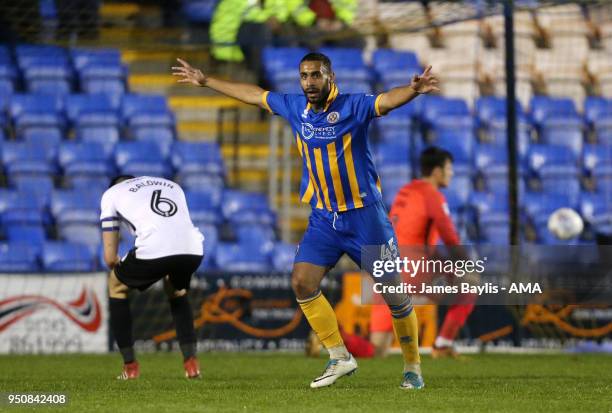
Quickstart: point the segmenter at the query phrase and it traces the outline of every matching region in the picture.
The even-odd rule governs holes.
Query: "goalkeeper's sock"
[[[437,338],[436,337],[435,347],[448,347],[452,346],[454,340],[458,334],[459,330],[463,327],[474,308],[474,304],[463,304],[459,305],[454,305],[450,306],[446,314],[444,321]]]
[[[391,311],[394,330],[399,341],[404,361],[404,372],[413,372],[421,375],[420,366],[420,358],[418,344],[418,323],[416,315],[413,310],[410,298],[407,298],[402,304],[389,306]]]
[[[135,361],[135,355],[133,347],[132,324],[132,318],[128,299],[119,299],[110,297],[109,302],[111,327],[115,340],[123,358],[125,364]]]
[[[313,329],[322,343],[328,351],[331,359],[349,359],[350,355],[347,350],[341,337],[336,316],[331,306],[319,289],[313,296],[302,300],[297,300],[312,329]]]
[[[177,337],[181,351],[185,360],[196,355],[196,336],[193,321],[193,317],[192,312],[187,295],[186,295],[169,300],[172,315],[176,329]]]

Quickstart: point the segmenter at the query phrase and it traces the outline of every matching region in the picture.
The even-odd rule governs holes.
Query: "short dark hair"
[[[443,168],[447,161],[453,162],[453,158],[452,154],[448,151],[444,149],[434,146],[430,146],[422,151],[420,157],[420,165],[421,175],[425,177],[430,176],[435,168],[439,167]]]
[[[316,61],[321,62],[323,66],[325,66],[328,70],[330,73],[332,70],[332,64],[330,58],[325,55],[321,53],[316,52],[312,52],[307,54],[301,59],[300,64],[306,61]]]
[[[135,178],[135,176],[131,175],[119,175],[111,179],[113,180],[111,180],[109,187],[109,188],[124,181]]]

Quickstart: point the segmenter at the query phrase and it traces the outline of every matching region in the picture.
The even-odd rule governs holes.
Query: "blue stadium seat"
[[[612,144],[612,104],[608,112],[600,113],[595,119],[593,123],[593,128],[598,141],[605,144]]]
[[[581,118],[577,117],[562,116],[556,115],[550,115],[542,122],[540,135],[543,143],[565,146],[573,150],[575,156],[579,156],[582,152],[583,142],[583,126]]]
[[[378,118],[374,121],[379,128],[404,128],[408,129],[412,126],[413,119],[416,115],[416,111],[414,106],[410,104],[406,104],[392,111],[384,117]]]
[[[43,225],[43,211],[42,207],[36,199],[29,194],[12,190],[2,190],[0,193],[0,215],[3,226],[18,225]]]
[[[604,194],[582,193],[580,200],[580,214],[587,223],[595,227],[612,224],[612,213],[610,207],[611,203],[609,195]]]
[[[530,108],[531,116],[537,127],[541,126],[545,120],[551,116],[565,116],[574,118],[579,116],[577,112],[572,99],[570,98],[557,98],[546,96],[536,96],[531,97]]]
[[[444,115],[469,116],[470,114],[468,107],[464,100],[457,98],[447,98],[440,96],[426,96],[422,103],[422,113],[421,113],[424,124],[427,127],[432,127],[440,116]]]
[[[116,145],[115,152],[115,162],[117,167],[122,174],[130,174],[136,176],[145,175],[154,176],[171,177],[171,169],[167,163],[160,149],[156,144],[149,142],[121,142]]]
[[[507,187],[508,163],[507,150],[503,147],[481,144],[476,146],[474,158],[474,165],[477,173],[483,180],[487,189],[490,191],[502,187]]]
[[[509,233],[510,235],[510,226],[506,223],[495,225],[486,225],[479,228],[479,234],[481,238],[482,242],[493,245],[508,245],[510,240]]]
[[[38,255],[39,250],[34,246],[28,244],[18,243],[0,243],[0,272],[4,273],[19,272],[38,272],[40,268],[38,260],[39,256]]]
[[[65,61],[55,61],[34,61],[23,69],[23,75],[26,82],[27,89],[30,93],[53,94],[66,94],[71,92],[73,88],[73,72],[71,67]]]
[[[87,143],[95,143],[101,145],[106,156],[110,156],[114,151],[116,145],[120,139],[120,134],[119,129],[115,126],[84,126],[80,127],[77,127],[76,132],[78,140]]]
[[[9,62],[2,62],[0,58],[0,87],[6,95],[11,95],[15,89],[15,84],[17,80],[17,71],[13,65]]]
[[[65,142],[60,145],[58,156],[58,164],[63,170],[65,176],[70,177],[77,175],[100,175],[109,176],[114,174],[114,168],[110,160],[102,145],[96,143],[86,142]]]
[[[223,160],[219,146],[215,143],[203,142],[190,142],[176,141],[173,145],[171,158],[172,166],[176,169],[178,174],[203,173],[210,174],[217,174],[223,177],[225,170]]]
[[[165,157],[170,156],[171,148],[175,140],[175,136],[173,128],[161,126],[150,126],[146,127],[139,127],[131,129],[131,135],[133,139],[137,141],[152,142],[158,146]]]
[[[69,223],[67,224],[63,224],[58,227],[58,234],[61,239],[68,242],[84,245],[88,247],[92,256],[95,256],[102,242],[102,232],[99,223],[94,224],[80,223]]]
[[[92,63],[113,66],[121,66],[121,55],[119,49],[105,49],[101,48],[93,49],[86,49],[76,48],[69,51],[76,69],[79,70]]]
[[[296,253],[296,245],[279,242],[274,245],[274,250],[272,254],[272,264],[274,271],[287,273],[291,272],[293,265]]]
[[[403,165],[409,167],[410,165],[410,161],[411,149],[408,142],[402,143],[385,143],[383,142],[376,146],[375,156],[376,164],[379,169],[386,166],[393,165]]]
[[[506,224],[509,222],[508,210],[509,211],[508,201],[506,197],[499,196],[499,194],[479,192],[473,192],[471,195],[469,200],[470,204],[475,211],[480,227],[489,225]]]
[[[48,207],[52,191],[54,187],[53,179],[51,176],[41,175],[32,175],[24,174],[26,175],[9,176],[9,183],[19,191],[26,194],[37,202],[40,208],[44,209]]]
[[[120,122],[117,109],[113,104],[112,100],[106,94],[73,94],[67,96],[65,100],[65,111],[68,119],[75,127],[94,126],[111,126],[118,127]]]
[[[566,194],[576,201],[580,192],[579,172],[574,154],[571,149],[563,146],[553,145],[531,145],[528,155],[528,164],[531,176],[539,181],[541,191],[551,193],[559,193]]]
[[[219,242],[219,236],[217,226],[211,225],[202,224],[197,226],[205,238],[204,243],[204,257],[200,266],[198,272],[209,270],[215,268],[215,261],[216,249]]]
[[[126,82],[127,68],[121,64],[110,64],[102,62],[93,62],[89,63],[79,70],[79,80],[82,92],[93,94],[105,94],[113,96],[122,96],[127,90]]]
[[[124,119],[129,120],[139,115],[148,116],[148,115],[155,116],[167,114],[169,111],[167,104],[166,97],[162,95],[127,94],[123,98],[121,108],[121,114]],[[160,124],[167,125],[168,119],[162,117]]]
[[[286,94],[304,94],[298,79],[294,79],[290,80],[283,80],[275,82],[273,88],[275,92]],[[294,75],[295,77],[295,72]]]
[[[51,198],[50,209],[53,216],[58,226],[62,226],[71,223],[99,224],[100,194],[91,191],[77,190],[55,190],[52,194]]]
[[[97,193],[101,196],[108,187],[110,183],[111,177],[104,175],[75,175],[71,176],[67,176],[65,181],[67,185],[75,189],[86,189]]]
[[[612,99],[603,97],[595,96],[589,96],[585,99],[584,106],[584,116],[586,121],[589,126],[593,126],[595,122],[602,114],[605,116],[605,114],[612,114]]]
[[[612,178],[612,147],[599,144],[585,144],[583,154],[582,163],[585,173],[594,178]]]
[[[250,244],[233,243],[219,242],[216,249],[215,261],[218,268],[225,271],[246,272],[268,272],[270,268],[270,264],[269,257]]]
[[[209,224],[216,225],[221,223],[222,217],[220,208],[221,202],[222,191],[220,187],[205,187],[205,186],[196,191],[186,190],[185,194],[191,218],[194,223],[203,224]]]
[[[523,209],[526,218],[535,226],[540,226],[546,224],[551,213],[562,207],[575,208],[576,206],[575,202],[567,194],[552,193],[526,192],[522,199]]]
[[[409,84],[413,75],[421,73],[422,69],[415,53],[408,51],[398,51],[390,49],[377,49],[372,56],[373,68],[377,75],[378,79],[384,83],[386,87],[390,86],[392,87]]]
[[[379,168],[379,175],[380,173],[382,195],[385,206],[389,209],[394,201],[397,194],[402,187],[410,182],[411,176],[409,166],[389,166],[387,167]]]
[[[19,243],[28,244],[40,248],[46,240],[46,234],[42,225],[35,224],[31,225],[15,224],[7,226],[5,229],[6,237],[10,243]]]
[[[307,54],[308,50],[304,48],[292,47],[264,47],[262,53],[262,60],[264,63],[264,68],[267,79],[275,84],[287,80],[296,82],[296,75],[298,71],[299,63],[303,56]]]
[[[29,145],[37,147],[44,147],[48,151],[55,152],[57,147],[62,140],[63,136],[60,130],[56,128],[28,128],[22,132],[20,137]]]
[[[455,131],[448,129],[437,133],[434,144],[449,151],[453,156],[455,164],[471,164],[473,161],[475,144],[476,142],[474,134],[469,130],[461,130]]]
[[[505,120],[507,112],[507,102],[505,97],[491,96],[484,96],[477,99],[475,105],[475,114],[479,127],[486,128],[490,126],[493,120],[500,121]],[[516,102],[516,110],[517,116],[522,117],[522,108],[518,99]]]
[[[273,227],[267,225],[235,225],[233,230],[237,237],[239,243],[248,243],[264,245],[265,244],[271,244],[266,249],[270,251],[272,250],[272,244],[276,238]]]
[[[9,107],[9,113],[14,123],[14,125],[18,133],[23,129],[30,127],[55,127],[63,129],[65,126],[65,120],[62,113],[62,99],[57,95],[37,95],[32,94],[28,95],[14,95],[11,99]]]
[[[267,200],[264,194],[252,192],[245,192],[238,190],[226,189],[223,193],[221,204],[223,216],[235,225],[244,224],[251,224],[274,225],[276,217],[269,207]]]
[[[336,82],[338,88],[341,93],[362,93],[371,94],[373,90],[372,85],[369,81],[359,80],[342,79]]]
[[[15,55],[21,66],[25,66],[28,64],[21,64],[38,59],[55,59],[59,60],[68,59],[68,55],[67,50],[62,47],[51,45],[25,44],[18,44],[15,48]]]
[[[59,241],[51,241],[44,244],[42,255],[42,262],[44,271],[53,272],[86,272],[93,271],[95,267],[94,257],[90,250],[86,245]]]
[[[210,23],[219,0],[185,0],[181,2],[181,13],[189,22],[198,23]]]
[[[341,79],[344,81],[359,81],[368,83],[373,79],[369,69],[365,64],[362,55],[362,50],[357,48],[324,47],[319,51],[328,56],[332,62],[334,72],[335,72],[337,79]],[[343,92],[341,88],[339,92]]]
[[[488,137],[489,143],[507,148],[507,135],[506,122],[505,118],[492,118],[486,131]],[[531,138],[533,128],[526,118],[519,117],[517,121],[517,130],[518,150],[521,158],[525,157],[532,139]]]
[[[19,174],[28,174],[51,175],[58,171],[54,162],[56,148],[48,148],[41,146],[37,146],[22,142],[5,142],[2,148],[2,162],[8,175],[13,176]]]

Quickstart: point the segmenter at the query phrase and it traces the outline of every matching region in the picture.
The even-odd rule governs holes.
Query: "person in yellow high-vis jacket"
[[[247,49],[251,46],[259,48],[272,41],[271,26],[293,22],[299,26],[306,27],[314,23],[316,16],[302,0],[265,0],[261,2],[257,0],[221,0],[213,16],[210,28],[210,37],[213,44],[212,49],[212,56],[219,60],[235,62],[243,61],[245,57],[243,51],[238,43],[242,43]],[[239,34],[241,27],[246,24],[250,25],[245,31],[244,42],[239,42]]]

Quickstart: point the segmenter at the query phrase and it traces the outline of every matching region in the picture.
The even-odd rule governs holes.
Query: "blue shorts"
[[[313,209],[309,219],[309,224],[297,251],[294,263],[306,262],[325,267],[331,267],[335,265],[344,252],[363,269],[370,272],[369,264],[362,262],[362,248],[368,246],[376,246],[376,248],[369,248],[367,252],[375,250],[379,251],[391,248],[397,254],[397,240],[391,223],[388,218],[386,209],[382,201],[377,202],[364,207],[343,212],[334,213],[323,209]],[[363,257],[366,262],[369,258]]]

